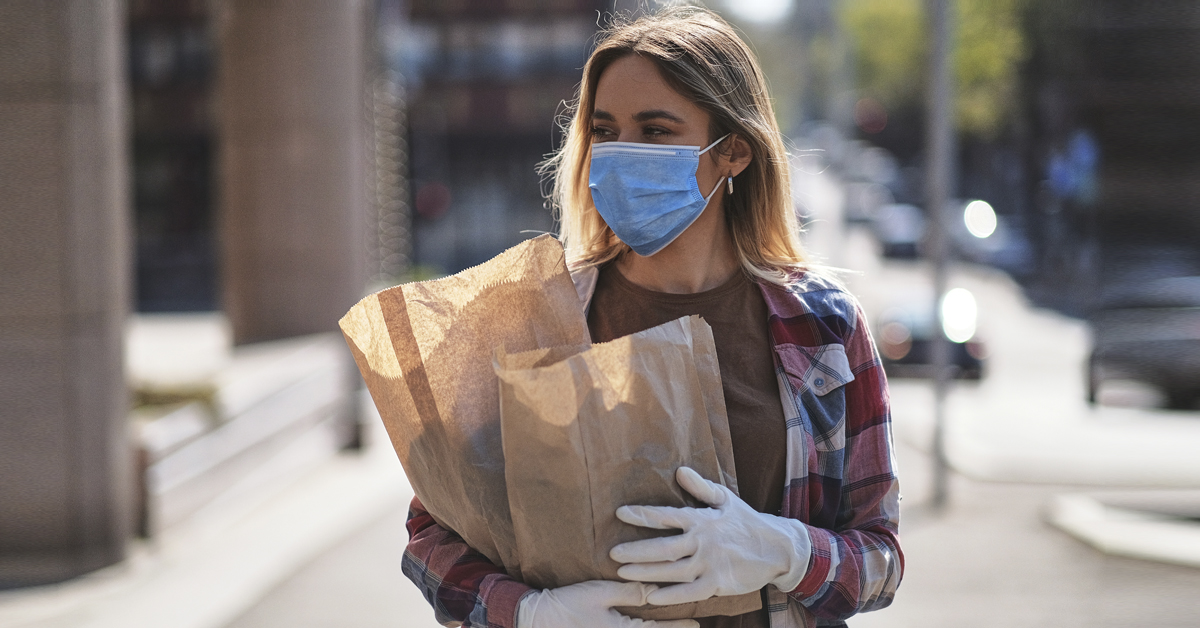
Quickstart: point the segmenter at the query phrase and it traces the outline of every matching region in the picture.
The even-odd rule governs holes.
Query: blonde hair
[[[616,22],[604,30],[585,67],[577,96],[564,115],[565,138],[560,148],[541,165],[542,175],[554,177],[549,198],[559,224],[559,235],[573,266],[602,265],[628,250],[603,220],[594,206],[588,187],[595,91],[601,74],[613,61],[635,54],[654,62],[667,84],[710,114],[710,139],[732,132],[748,143],[754,159],[736,179],[733,193],[724,196],[725,218],[743,269],[752,276],[781,285],[806,265],[790,191],[790,165],[762,74],[754,55],[729,24],[711,11],[694,7],[676,7],[629,22]]]

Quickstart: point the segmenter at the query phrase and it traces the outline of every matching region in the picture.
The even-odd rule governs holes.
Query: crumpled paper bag
[[[687,464],[704,477],[737,490],[729,429],[711,327],[697,316],[689,316],[603,344],[552,348],[512,354],[498,348],[494,365],[499,378],[503,445],[506,459],[506,479],[523,581],[534,587],[553,588],[593,579],[621,580],[608,551],[620,543],[676,533],[636,527],[620,522],[614,514],[621,505],[704,506],[683,491],[674,478],[677,467]],[[649,620],[738,614],[762,608],[758,591],[742,596],[721,597],[690,604],[620,609],[627,614]]]
[[[518,568],[505,482],[496,377],[492,365],[492,350],[501,345],[517,350],[591,342],[576,290],[566,269],[562,244],[548,235],[523,242],[483,264],[445,278],[396,286],[364,298],[341,319],[340,325],[416,495],[439,524],[454,531],[488,559],[512,572]]]

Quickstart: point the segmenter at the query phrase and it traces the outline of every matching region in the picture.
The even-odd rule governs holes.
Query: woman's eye
[[[658,137],[663,136],[669,134],[668,130],[658,127],[650,127],[643,130],[644,134],[648,137]]]
[[[599,138],[606,137],[612,133],[609,130],[601,127],[592,127],[591,132],[594,138]]]

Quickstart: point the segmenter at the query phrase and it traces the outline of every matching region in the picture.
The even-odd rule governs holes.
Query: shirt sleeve
[[[841,620],[860,612],[881,609],[891,603],[902,576],[904,561],[898,539],[899,509],[899,488],[895,470],[888,387],[879,357],[860,307],[854,305],[857,321],[843,342],[854,379],[845,385],[845,442],[840,501],[833,529],[809,526],[812,548],[808,572],[789,595],[820,619]]]
[[[473,549],[454,532],[439,525],[415,496],[411,503],[406,526],[410,536],[402,561],[403,572],[421,591],[434,610],[436,620],[444,626],[461,625],[468,628],[515,628],[517,610],[521,597],[534,590],[509,576],[504,570]]]

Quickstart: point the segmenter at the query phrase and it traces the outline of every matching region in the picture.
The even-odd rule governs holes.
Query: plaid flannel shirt
[[[786,484],[782,504],[783,515],[806,523],[813,544],[808,571],[794,591],[784,592],[768,585],[767,601],[771,628],[844,626],[844,619],[856,613],[883,608],[891,602],[902,575],[903,559],[898,540],[899,494],[891,436],[888,388],[882,367],[860,306],[850,294],[816,273],[804,273],[786,287],[759,283],[767,307],[787,436]],[[519,599],[532,590],[470,547],[453,532],[438,525],[414,497],[407,522],[410,539],[403,560],[403,572],[421,589],[441,624],[496,628],[514,628]],[[585,268],[572,273],[586,311],[596,284],[597,268]]]

